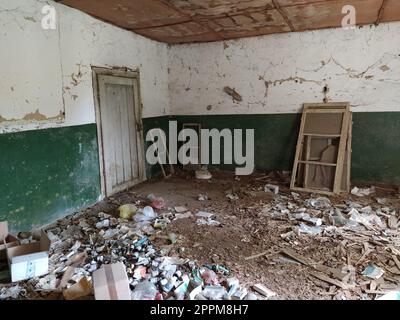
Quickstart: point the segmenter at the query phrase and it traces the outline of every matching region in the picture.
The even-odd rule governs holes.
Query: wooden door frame
[[[139,71],[131,71],[124,69],[112,69],[101,67],[96,67],[92,66],[92,76],[95,110],[95,114],[97,129],[99,160],[101,187],[101,199],[106,198],[106,173],[104,165],[104,157],[103,134],[101,120],[100,98],[99,85],[98,80],[99,76],[112,76],[133,79],[137,81],[138,89],[138,97],[133,100],[138,102],[137,111],[135,108],[135,114],[138,137],[137,141],[138,145],[138,156],[139,178],[140,182],[146,181],[147,179],[146,175],[143,130],[143,121],[142,112],[143,106],[141,97],[140,80],[140,75]]]
[[[303,192],[311,192],[329,195],[339,194],[343,192],[349,192],[350,187],[351,153],[351,140],[352,120],[352,115],[349,102],[339,102],[337,103],[304,103],[303,108],[302,115],[295,156],[290,186],[291,190]],[[296,186],[297,178],[297,174],[299,170],[300,160],[301,155],[304,150],[305,138],[304,131],[307,115],[315,113],[324,113],[335,114],[333,113],[343,114],[341,131],[340,136],[340,141],[338,149],[338,154],[336,163],[335,176],[333,186],[331,191],[325,191],[307,187],[303,181],[303,187]],[[347,167],[345,189],[347,190],[342,190],[343,175],[345,162],[345,156],[347,161]],[[307,169],[308,163],[306,165],[305,171]],[[306,177],[304,181],[308,181]]]

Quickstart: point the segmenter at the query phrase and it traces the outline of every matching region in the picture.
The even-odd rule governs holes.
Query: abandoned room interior
[[[400,300],[400,1],[396,0],[31,0],[0,0],[0,300],[220,300],[224,301],[277,300]]]

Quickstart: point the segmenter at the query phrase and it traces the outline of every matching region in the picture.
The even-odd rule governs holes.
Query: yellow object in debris
[[[133,216],[137,211],[138,210],[136,206],[132,204],[127,204],[119,207],[120,217],[120,218],[130,220],[134,217]]]

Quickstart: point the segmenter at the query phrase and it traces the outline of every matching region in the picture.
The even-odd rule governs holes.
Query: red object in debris
[[[205,283],[205,284],[210,285],[218,285],[219,283],[218,277],[216,273],[213,271],[209,269],[203,269],[205,270],[201,273],[201,277]]]
[[[165,202],[163,198],[160,197],[155,199],[151,202],[151,206],[155,209],[160,209],[164,208],[165,204]]]
[[[155,300],[164,300],[163,297],[163,295],[159,292],[158,291],[155,297]]]

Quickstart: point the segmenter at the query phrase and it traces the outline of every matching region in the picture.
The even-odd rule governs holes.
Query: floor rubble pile
[[[234,178],[213,172],[214,184],[209,180],[189,180],[179,177],[144,185],[131,192],[122,193],[118,202],[109,197],[114,209],[98,211],[89,210],[67,217],[45,229],[52,242],[50,253],[50,270],[49,275],[14,284],[0,284],[0,299],[69,299],[73,290],[72,299],[92,297],[92,273],[104,265],[121,262],[125,265],[133,300],[190,300],[321,299],[349,300],[389,299],[398,300],[400,296],[400,200],[398,191],[384,193],[377,187],[352,189],[352,194],[326,197],[315,194],[291,192],[287,187],[288,174],[284,172],[262,177]],[[144,196],[153,190],[162,197]],[[29,233],[22,233],[25,242],[30,241]],[[168,208],[163,200],[168,198]]]
[[[330,290],[327,294],[338,295],[336,288],[343,291],[338,296],[345,300],[347,296],[355,295],[362,299],[367,299],[366,294],[372,294],[382,298],[399,297],[400,291],[400,234],[399,230],[400,222],[398,212],[390,206],[386,198],[375,198],[375,203],[364,205],[347,199],[344,204],[333,204],[327,197],[315,197],[304,200],[298,193],[292,192],[290,194],[277,196],[271,204],[264,207],[262,214],[276,220],[288,223],[287,228],[291,230],[281,234],[281,238],[293,247],[299,246],[304,237],[318,238],[322,243],[329,238],[335,239],[340,244],[337,248],[337,260],[333,256],[328,265],[321,262],[312,261],[289,249],[282,249],[280,254],[296,262],[309,267],[310,275],[326,283],[326,287]],[[363,189],[361,193],[358,188],[353,189],[352,194],[361,197],[374,194],[374,187]]]
[[[63,294],[64,299],[71,300],[92,297],[92,274],[103,265],[121,262],[125,265],[132,294],[132,300],[241,300],[245,299],[257,300],[257,296],[241,286],[237,279],[229,276],[229,270],[219,265],[207,265],[199,267],[196,262],[174,256],[167,256],[169,249],[157,251],[151,242],[150,238],[161,237],[156,234],[174,219],[179,219],[180,212],[188,211],[184,208],[175,207],[174,213],[168,212],[157,214],[153,208],[162,208],[164,204],[162,198],[155,203],[162,205],[154,205],[154,196],[150,195],[147,199],[153,199],[152,206],[146,206],[142,209],[138,209],[139,205],[125,204],[119,208],[120,218],[101,212],[95,216],[87,215],[83,212],[63,219],[46,230],[52,244],[50,254],[50,271],[48,275],[23,282],[13,286],[0,284],[0,299],[16,299],[21,298],[38,299],[43,298],[50,299],[58,297]],[[212,214],[200,212],[196,215],[200,224],[215,225],[220,224],[212,218]],[[20,241],[24,244],[34,240],[30,233],[22,233],[29,238]],[[169,234],[167,238],[173,243],[176,241],[177,235]]]

